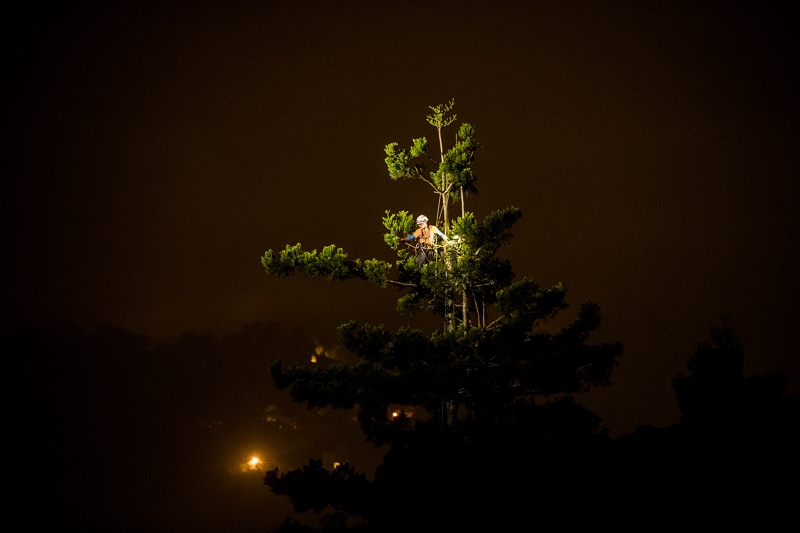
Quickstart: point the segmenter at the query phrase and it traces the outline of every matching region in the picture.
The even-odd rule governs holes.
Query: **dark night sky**
[[[747,346],[746,372],[762,373],[779,366],[791,374],[791,391],[800,390],[799,206],[797,13],[765,3],[717,2],[320,2],[265,2],[173,2],[169,3],[76,2],[55,9],[43,3],[7,18],[4,75],[3,328],[70,321],[91,330],[106,321],[158,340],[174,339],[183,331],[232,333],[249,321],[273,322],[330,347],[336,326],[350,319],[401,325],[394,311],[396,292],[362,284],[265,277],[258,258],[265,250],[299,242],[311,250],[334,242],[354,257],[392,259],[383,242],[380,218],[386,209],[434,213],[437,199],[417,182],[391,182],[383,164],[383,146],[436,132],[423,121],[429,107],[455,98],[458,120],[472,123],[483,146],[475,165],[480,193],[466,205],[479,216],[512,204],[524,212],[507,255],[518,272],[546,285],[564,282],[571,303],[597,300],[605,315],[597,340],[622,342],[626,350],[609,388],[582,397],[617,437],[641,424],[665,425],[678,420],[670,379],[721,314],[728,313]]]

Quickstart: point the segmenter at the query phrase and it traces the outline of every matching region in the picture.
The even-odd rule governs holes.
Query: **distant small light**
[[[395,418],[399,415],[399,413],[395,411],[395,412],[392,413],[392,417]]]
[[[311,356],[311,361],[312,363],[316,363],[317,361],[316,356],[311,355],[313,356]]]

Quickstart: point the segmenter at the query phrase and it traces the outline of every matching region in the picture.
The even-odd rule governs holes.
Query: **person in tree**
[[[447,242],[447,238],[436,226],[428,225],[428,218],[424,215],[419,215],[416,220],[418,228],[414,233],[399,240],[406,242],[417,240],[415,247],[418,269],[419,271],[426,262],[432,261],[434,257],[433,252],[433,246],[437,236]]]

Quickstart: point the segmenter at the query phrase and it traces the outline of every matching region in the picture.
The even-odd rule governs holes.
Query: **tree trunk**
[[[458,403],[453,400],[449,400],[445,402],[445,418],[447,427],[452,427],[456,425],[457,419],[457,415]]]
[[[468,307],[467,292],[463,290],[462,297],[462,310],[463,322],[466,329],[468,329],[469,325],[469,314]]]
[[[443,212],[443,230],[446,235],[449,231],[449,218],[448,205],[447,180],[448,176],[444,173],[441,178],[441,188],[440,197],[442,202]],[[437,128],[440,146],[440,164],[444,159],[444,153],[442,135],[442,127],[440,124]]]

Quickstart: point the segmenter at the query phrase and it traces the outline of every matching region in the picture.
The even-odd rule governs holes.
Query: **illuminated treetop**
[[[295,364],[284,368],[280,359],[271,365],[276,387],[288,390],[294,400],[312,407],[357,408],[360,425],[369,441],[392,444],[391,449],[425,441],[425,435],[458,434],[457,446],[491,434],[497,425],[514,424],[538,412],[537,401],[562,397],[560,412],[569,412],[591,433],[597,429],[595,418],[565,395],[609,384],[610,373],[622,351],[619,344],[588,344],[589,335],[600,325],[600,308],[593,302],[582,305],[575,321],[553,333],[541,326],[567,307],[565,287],[560,284],[544,289],[527,276],[516,280],[510,262],[496,255],[512,238],[511,229],[523,214],[516,206],[494,211],[480,222],[464,208],[464,197],[477,192],[472,165],[478,147],[471,124],[461,124],[454,145],[445,151],[442,131],[455,122],[452,102],[432,107],[426,121],[438,131],[439,159],[431,157],[426,137],[413,139],[410,149],[397,149],[397,142],[386,145],[386,166],[392,180],[414,178],[428,184],[438,197],[437,223],[450,239],[435,248],[435,259],[421,267],[400,239],[413,231],[414,217],[405,211],[384,213],[384,241],[397,255],[394,266],[382,259],[351,260],[340,247],[329,245],[319,253],[303,251],[299,243],[276,253],[269,249],[261,259],[267,273],[282,278],[299,271],[309,277],[325,276],[332,280],[365,279],[383,286],[394,285],[402,291],[397,310],[410,317],[429,311],[443,318],[443,329],[428,333],[407,325],[393,332],[381,325],[358,325],[354,320],[337,328],[340,342],[360,359],[357,363],[310,367]],[[318,462],[279,477],[274,470],[265,478],[276,493],[289,494],[323,478]],[[461,216],[450,218],[449,205],[461,202]],[[423,409],[427,416],[407,417],[402,409]],[[333,474],[366,483],[349,469]],[[350,513],[365,515],[366,511],[350,508]],[[428,172],[425,164],[436,165]]]

